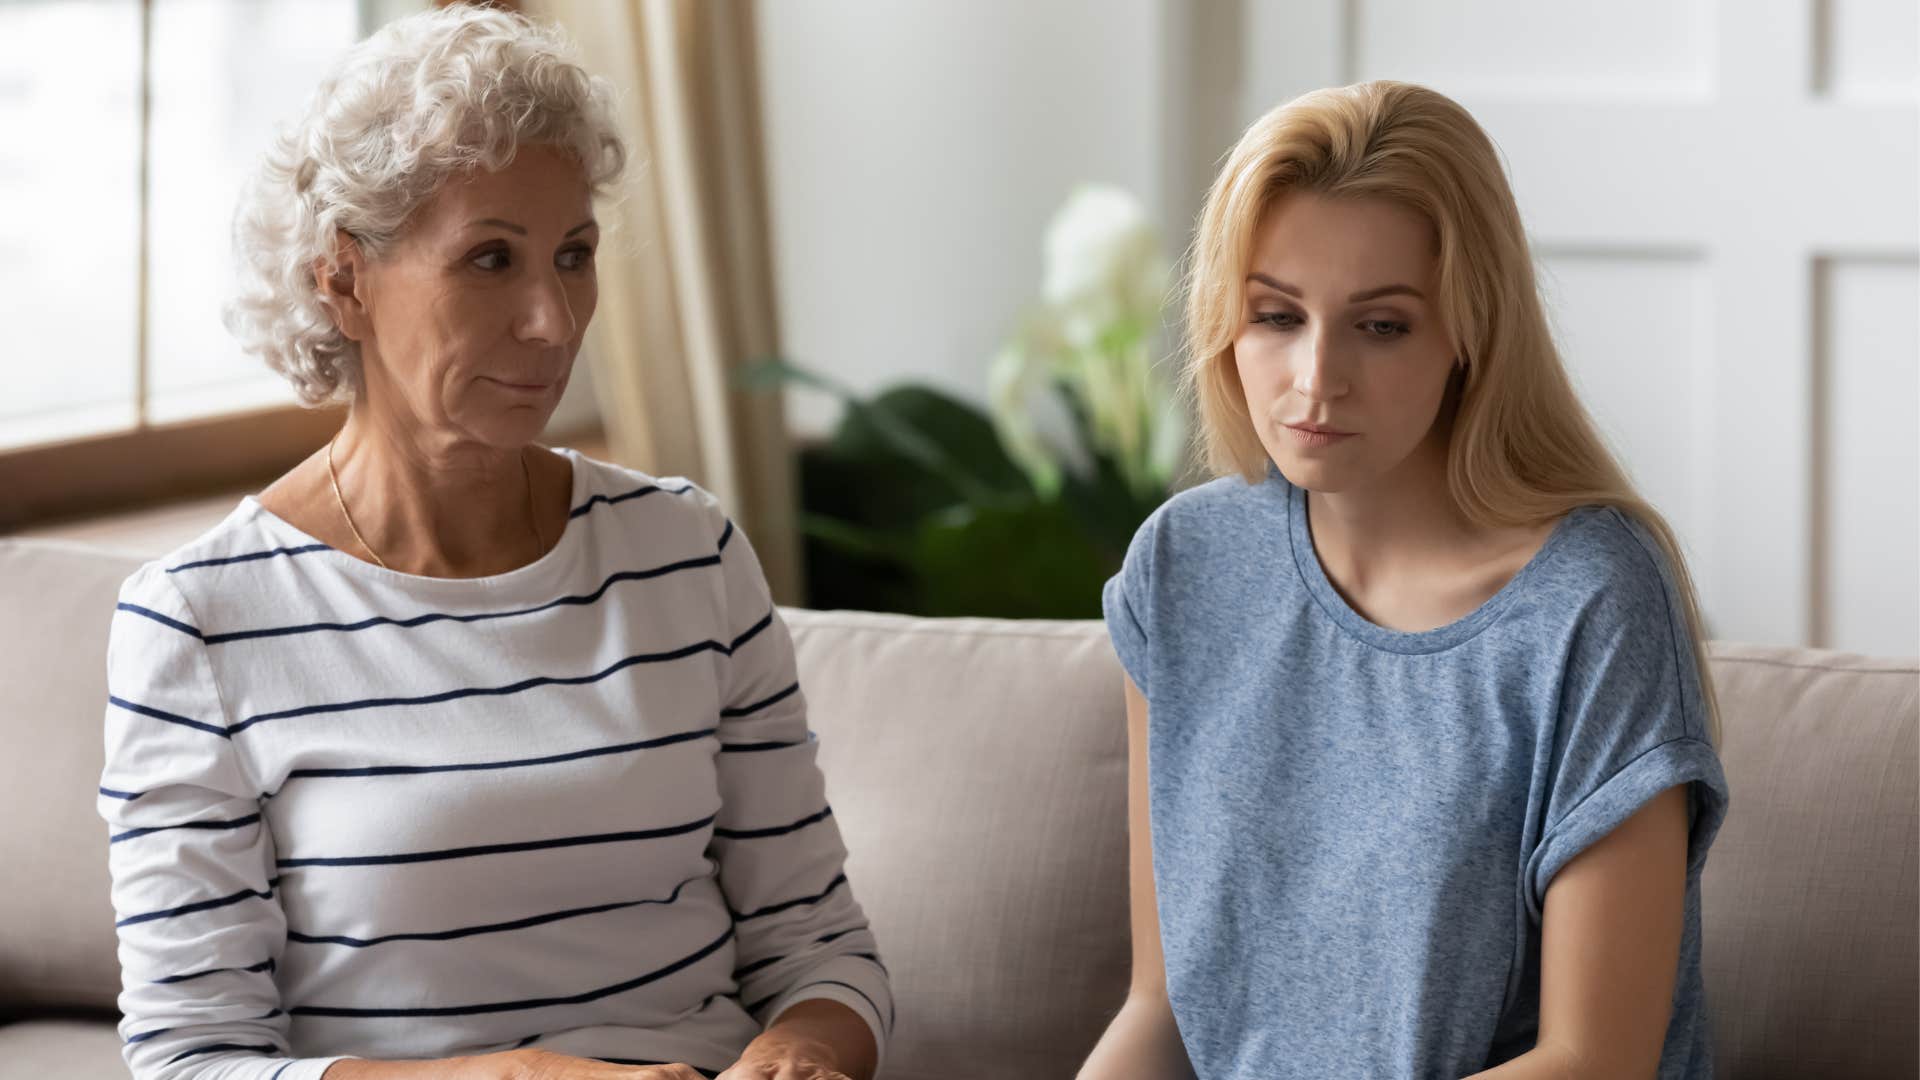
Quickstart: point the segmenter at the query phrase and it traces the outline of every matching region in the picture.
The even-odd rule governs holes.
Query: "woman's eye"
[[[1253,321],[1256,323],[1269,325],[1279,329],[1285,329],[1290,327],[1291,323],[1296,318],[1291,313],[1283,312],[1256,313]]]
[[[1405,323],[1387,320],[1370,320],[1360,324],[1368,335],[1386,339],[1398,338],[1410,332],[1410,327]]]
[[[507,264],[507,253],[503,250],[495,249],[482,252],[472,258],[469,262],[477,268],[483,270],[496,270],[504,268]]]
[[[563,251],[557,260],[562,269],[580,269],[592,264],[594,257],[594,250],[589,247],[581,246]]]

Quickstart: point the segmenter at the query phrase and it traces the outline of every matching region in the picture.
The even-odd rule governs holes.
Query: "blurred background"
[[[1430,84],[1472,110],[1505,155],[1569,367],[1618,454],[1683,538],[1715,638],[1904,655],[1920,654],[1920,6],[1909,0],[1533,0],[710,0],[523,0],[515,7],[568,28],[591,68],[620,88],[622,126],[643,165],[612,210],[598,316],[548,440],[714,489],[753,536],[783,603],[932,613],[1089,618],[1134,526],[1171,491],[1197,479],[1182,452],[1187,423],[1169,397],[1177,334],[1173,278],[1215,163],[1252,118],[1307,89],[1383,77]],[[218,319],[232,282],[229,221],[242,178],[343,48],[427,0],[0,0],[0,534],[70,537],[163,554],[326,441],[341,416],[297,409],[285,384],[236,350]]]

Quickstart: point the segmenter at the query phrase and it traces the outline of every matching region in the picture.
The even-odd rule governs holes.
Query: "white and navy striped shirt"
[[[688,1062],[711,1075],[729,1066],[763,1024],[800,999],[832,998],[867,1019],[882,1049],[894,1016],[888,978],[842,869],[846,854],[826,800],[788,636],[750,546],[706,492],[683,481],[657,480],[565,450],[573,465],[572,514],[556,546],[533,564],[489,578],[435,579],[388,571],[317,542],[248,497],[206,536],[134,574],[123,587],[110,636],[105,767],[98,804],[109,825],[127,1060],[138,1080],[313,1080],[337,1057],[431,1058],[533,1046],[616,1062]]]

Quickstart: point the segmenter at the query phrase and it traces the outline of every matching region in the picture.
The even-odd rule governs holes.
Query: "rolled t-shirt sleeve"
[[[1698,875],[1729,806],[1729,790],[1717,753],[1708,736],[1706,706],[1685,620],[1653,549],[1649,551],[1645,574],[1605,591],[1585,614],[1565,662],[1562,703],[1554,736],[1554,766],[1539,813],[1546,823],[1526,863],[1524,890],[1530,915],[1538,922],[1551,879],[1575,856],[1612,831],[1664,790],[1683,783],[1689,787],[1688,878]]]
[[[1150,676],[1150,646],[1149,629],[1152,625],[1153,607],[1152,583],[1159,546],[1157,538],[1163,513],[1157,512],[1140,525],[1131,541],[1120,571],[1107,581],[1102,592],[1103,615],[1114,648],[1125,671],[1143,694],[1148,693]]]

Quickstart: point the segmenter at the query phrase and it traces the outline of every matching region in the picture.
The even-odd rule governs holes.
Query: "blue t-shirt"
[[[1614,509],[1582,508],[1565,516],[1530,562],[1493,597],[1463,619],[1426,632],[1395,632],[1364,619],[1336,593],[1313,550],[1304,493],[1271,467],[1262,484],[1226,477],[1176,495],[1142,525],[1104,595],[1105,618],[1122,664],[1150,702],[1148,758],[1153,859],[1169,996],[1183,1041],[1200,1080],[1460,1078],[1528,1051],[1537,1037],[1542,902],[1557,870],[1667,787],[1691,781],[1685,926],[1660,1079],[1710,1077],[1711,1037],[1701,978],[1700,879],[1708,849],[1727,809],[1728,789],[1713,745],[1681,607],[1659,550],[1642,527]]]

